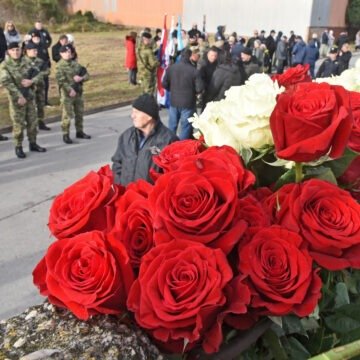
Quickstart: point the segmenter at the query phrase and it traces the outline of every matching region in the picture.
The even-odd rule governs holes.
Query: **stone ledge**
[[[46,303],[29,308],[18,316],[0,322],[0,360],[45,360],[49,359],[64,360],[136,360],[165,360],[165,358],[141,330],[125,323],[118,317],[108,315],[104,316],[95,316],[86,322],[78,320],[69,311],[55,308],[52,304]]]

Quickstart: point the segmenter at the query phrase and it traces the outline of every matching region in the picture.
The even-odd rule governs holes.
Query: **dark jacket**
[[[319,50],[315,42],[313,40],[309,42],[309,43],[305,48],[305,55],[303,64],[309,64],[313,66],[315,65],[316,60],[318,60],[319,56]]]
[[[332,75],[338,75],[340,74],[339,69],[339,64],[338,60],[333,61],[329,58],[326,58],[321,64],[316,74],[316,78],[324,78],[329,77]]]
[[[294,44],[294,46],[292,52],[292,63],[295,64],[303,64],[304,59],[305,57],[306,45],[304,41],[302,40]]]
[[[266,38],[265,44],[269,52],[270,56],[271,58],[272,56],[272,55],[276,50],[276,42],[274,38],[270,35]]]
[[[49,68],[51,65],[51,63],[48,51],[46,47],[40,42],[39,44],[36,44],[38,52],[37,58],[38,57],[44,61],[48,66]]]
[[[62,46],[59,41],[54,45],[53,44],[51,51],[52,49],[52,59],[54,62],[58,62],[61,58],[60,53],[60,47]]]
[[[155,171],[160,172],[160,168],[155,165],[152,159],[153,155],[157,154],[167,145],[178,140],[177,136],[171,131],[159,120],[158,121],[154,129],[146,139],[144,144],[140,150],[139,146],[141,139],[141,131],[133,127],[128,128],[125,132],[121,134],[118,140],[117,148],[111,160],[113,161],[112,169],[114,176],[114,183],[121,184],[125,186],[138,179],[143,179],[152,183],[149,173],[150,168],[154,169]]]
[[[348,52],[343,52],[341,56],[340,54],[337,59],[338,59],[339,63],[339,70],[340,74],[344,71],[349,68],[349,63],[352,56],[352,55],[351,51],[346,51]]]
[[[3,29],[1,27],[0,29],[0,64],[5,58],[6,51],[7,49],[7,44]]]
[[[225,92],[232,86],[237,86],[241,85],[242,81],[239,69],[237,65],[231,64],[222,64],[217,67],[214,73],[211,80],[208,91],[206,95],[206,102],[213,101],[218,101],[225,98]]]
[[[212,63],[211,64],[208,60],[206,56],[204,59],[199,62],[199,66],[198,73],[203,82],[205,92],[208,88],[212,78],[213,74],[216,69],[218,62],[216,61]]]
[[[195,66],[192,65],[188,59],[182,58],[181,61],[170,66],[166,72],[162,82],[163,87],[170,92],[170,105],[174,107],[187,108],[191,109],[195,108],[196,102],[196,94],[201,93],[204,88],[203,83]]]
[[[33,32],[38,31],[40,32],[40,35],[41,43],[47,48],[51,47],[52,39],[48,31],[44,28],[41,30],[37,30],[34,28],[28,32],[28,34],[32,34]]]
[[[241,77],[241,85],[252,75],[256,73],[261,73],[260,65],[259,64],[256,58],[257,57],[252,56],[250,60],[246,62],[241,62],[240,61],[239,66]]]

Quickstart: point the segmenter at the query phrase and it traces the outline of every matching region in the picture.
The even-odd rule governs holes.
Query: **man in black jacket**
[[[120,135],[116,151],[111,160],[113,161],[112,169],[114,176],[114,182],[125,186],[138,179],[143,179],[152,182],[149,173],[150,168],[160,173],[161,169],[155,165],[152,159],[153,155],[157,155],[167,145],[178,140],[177,136],[162,123],[159,117],[158,106],[156,101],[152,95],[145,93],[139,97],[134,101],[131,116],[134,125]]]
[[[52,59],[54,62],[58,62],[61,58],[60,54],[60,50],[61,46],[64,46],[68,44],[68,40],[67,36],[63,34],[63,35],[60,36],[58,42],[54,45],[52,47]]]
[[[170,92],[169,129],[176,133],[180,121],[181,129],[179,138],[182,140],[192,138],[193,126],[189,123],[188,119],[193,116],[196,111],[196,95],[203,91],[203,83],[196,68],[196,64],[199,59],[199,50],[197,49],[192,50],[185,48],[181,54],[181,61],[170,66],[166,72],[162,82],[163,87]]]

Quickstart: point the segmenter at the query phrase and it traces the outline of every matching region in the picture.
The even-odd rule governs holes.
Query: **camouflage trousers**
[[[71,119],[75,119],[75,124],[76,132],[83,132],[83,120],[84,104],[83,100],[82,95],[77,95],[73,98],[66,96],[62,94],[61,99],[62,111],[62,115],[61,126],[63,134],[70,134],[70,129]]]
[[[154,96],[155,94],[156,83],[156,79],[155,74],[150,74],[152,75],[147,74],[145,75],[140,75],[140,82],[143,93],[147,93]]]
[[[21,146],[24,139],[24,130],[26,127],[28,140],[32,143],[36,143],[37,129],[37,123],[36,110],[34,100],[28,100],[24,106],[19,106],[15,100],[9,99],[9,109],[10,117],[12,121],[13,129],[13,137],[15,146]]]
[[[44,121],[45,113],[44,114],[45,100],[45,89],[44,87],[40,87],[36,89],[35,94],[35,101],[36,105],[37,117],[38,122],[40,121]]]

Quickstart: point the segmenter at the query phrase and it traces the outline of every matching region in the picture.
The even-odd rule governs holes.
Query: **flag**
[[[166,91],[162,85],[162,80],[165,74],[166,69],[169,65],[169,55],[166,50],[167,50],[168,37],[166,21],[167,19],[167,15],[164,15],[164,22],[161,39],[160,47],[158,53],[158,57],[160,65],[157,70],[157,101],[159,105],[166,106]]]
[[[182,50],[184,48],[184,44],[182,40],[181,31],[181,17],[179,14],[178,23],[178,35],[177,33],[178,37],[177,36],[178,44],[178,49],[177,47],[178,52]]]

